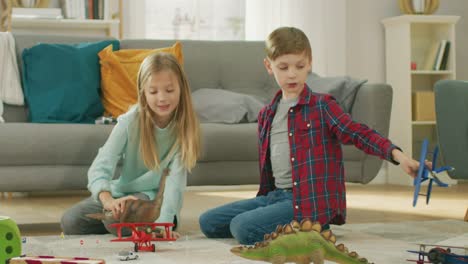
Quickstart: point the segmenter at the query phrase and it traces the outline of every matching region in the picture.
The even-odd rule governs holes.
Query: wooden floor
[[[416,207],[412,207],[413,188],[409,186],[367,185],[347,185],[348,223],[365,223],[405,221],[424,221],[444,219],[454,219],[463,220],[468,208],[468,183],[461,183],[447,188],[434,187],[430,203],[426,206],[424,197],[420,197]],[[73,204],[87,197],[88,193],[84,192],[65,192],[63,193],[37,193],[21,194],[15,193],[11,199],[5,198],[0,198],[0,215],[9,216],[17,222],[23,235],[59,235],[61,231],[59,224],[62,213]],[[256,190],[256,186],[234,187],[189,187],[185,195],[184,206],[182,212],[182,220],[180,232],[198,230],[198,216],[206,210],[223,204],[241,199],[254,197]]]

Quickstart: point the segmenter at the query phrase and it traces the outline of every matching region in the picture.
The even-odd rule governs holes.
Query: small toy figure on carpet
[[[264,236],[264,241],[256,243],[254,247],[239,246],[231,249],[231,252],[243,258],[254,260],[264,261],[276,264],[283,264],[287,262],[293,262],[299,264],[313,263],[316,264],[323,264],[325,259],[342,264],[369,264],[366,258],[360,258],[356,252],[348,253],[348,249],[342,244],[335,246],[336,238],[329,229],[322,232],[320,222],[313,222],[309,219],[304,219],[300,223],[294,220],[289,224],[283,226],[279,225],[275,231]]]
[[[138,259],[139,256],[134,252],[130,251],[120,251],[118,255],[119,259],[119,260],[123,261],[134,260]]]

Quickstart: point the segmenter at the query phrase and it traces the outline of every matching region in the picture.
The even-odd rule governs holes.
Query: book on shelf
[[[447,70],[447,65],[450,51],[450,47],[451,45],[450,41],[447,41],[445,47],[444,52],[443,54],[441,63],[439,71],[440,70]]]
[[[438,42],[433,42],[425,59],[423,70],[427,70],[428,71],[433,70],[434,64],[434,62],[436,59],[440,43]]]
[[[440,43],[436,59],[434,63],[434,65],[433,70],[437,71],[441,69],[442,68],[440,68],[443,56],[445,49],[446,43],[447,45],[447,40],[441,40]]]
[[[447,68],[451,44],[449,40],[443,40],[433,42],[429,48],[424,62],[423,69],[429,71],[434,71],[447,70]]]
[[[110,10],[109,6],[110,4],[110,0],[61,0],[61,6],[64,12],[64,17],[70,19],[95,19],[106,20],[110,19]]]
[[[436,59],[434,63],[434,67],[433,70],[438,71],[443,70],[447,70],[447,68],[449,57],[450,52],[451,42],[447,40],[441,40],[440,43]]]

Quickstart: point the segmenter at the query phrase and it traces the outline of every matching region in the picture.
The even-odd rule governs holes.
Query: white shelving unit
[[[455,79],[456,66],[455,59],[456,44],[455,39],[455,26],[460,17],[456,16],[424,15],[403,15],[382,20],[385,28],[386,60],[386,82],[393,87],[393,100],[390,127],[390,138],[408,155],[419,161],[420,150],[423,138],[428,138],[430,142],[430,149],[434,147],[437,141],[436,124],[435,120],[425,121],[412,120],[412,92],[433,91],[433,86],[438,80],[447,79]],[[433,44],[447,39],[451,44],[446,70],[435,71],[422,69]],[[412,179],[396,166],[389,166],[389,184],[412,185]],[[412,61],[418,66],[415,70],[411,70]],[[428,102],[433,107],[434,102]]]
[[[94,36],[110,36],[121,39],[122,37],[122,0],[114,1],[116,0],[108,1],[111,5],[108,11],[111,12],[116,12],[120,15],[113,19],[104,20],[100,19],[35,19],[12,17],[11,14],[12,4],[11,0],[6,0],[7,5],[6,16],[6,30],[14,32],[33,32],[38,34],[71,35]]]
[[[119,37],[119,20],[93,20],[89,19],[85,20],[71,19],[38,19],[16,18],[11,18],[11,26],[10,30],[13,32],[35,32],[39,34],[55,34],[72,35],[101,36],[103,35],[108,36]]]

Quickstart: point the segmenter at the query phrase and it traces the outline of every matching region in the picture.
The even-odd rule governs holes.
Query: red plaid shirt
[[[288,122],[289,140],[293,187],[293,202],[295,219],[309,218],[324,224],[344,224],[346,216],[346,202],[344,169],[341,144],[353,144],[368,154],[375,155],[397,164],[392,158],[391,152],[396,146],[375,131],[362,124],[353,121],[349,114],[345,113],[331,95],[314,93],[305,85],[303,90],[299,97],[297,105],[290,108],[288,115]],[[272,102],[261,110],[258,117],[260,187],[257,196],[266,194],[276,188],[272,172],[269,145],[271,126],[282,93],[280,89]]]

